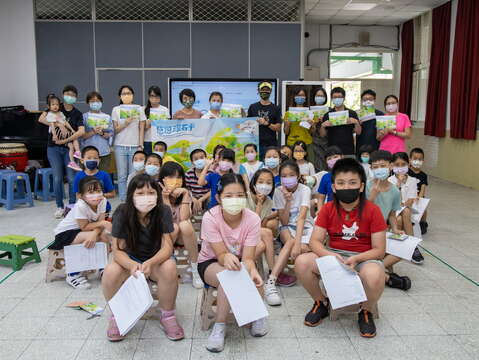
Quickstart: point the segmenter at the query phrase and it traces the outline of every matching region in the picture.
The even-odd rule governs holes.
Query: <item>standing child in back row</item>
[[[418,194],[418,198],[424,198],[426,195],[426,189],[428,185],[428,177],[426,173],[421,170],[424,162],[424,151],[420,148],[413,148],[410,153],[410,164],[409,168],[408,175],[417,179],[418,180],[417,187]],[[427,219],[427,209],[423,215],[420,222],[421,233],[423,234],[427,233],[428,226]]]

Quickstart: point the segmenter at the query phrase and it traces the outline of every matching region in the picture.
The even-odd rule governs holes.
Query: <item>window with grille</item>
[[[300,22],[300,1],[298,0],[291,1],[285,0],[252,0],[251,21],[280,22]]]
[[[43,20],[41,19],[58,20],[92,20],[92,15],[91,0],[35,0],[35,7],[36,19]]]
[[[189,0],[176,0],[172,1],[166,0],[136,0],[132,1],[106,0],[96,0],[96,20],[146,20],[162,20],[166,21],[170,20],[183,21],[189,20]]]
[[[193,20],[198,21],[248,21],[248,1],[222,0],[195,0],[193,3]]]

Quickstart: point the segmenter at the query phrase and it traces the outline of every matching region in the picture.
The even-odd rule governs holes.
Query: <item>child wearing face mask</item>
[[[108,172],[110,168],[111,155],[110,144],[110,140],[113,135],[113,126],[111,116],[101,111],[103,100],[101,94],[95,91],[87,93],[86,102],[89,106],[90,110],[83,114],[83,121],[85,128],[85,133],[82,137],[81,148],[88,146],[93,146],[98,149],[100,156],[100,160],[99,169],[103,171]]]
[[[201,116],[201,119],[215,119],[220,117],[220,112],[223,101],[223,96],[221,92],[220,92],[215,91],[210,94],[209,98],[210,108],[207,113]]]
[[[109,245],[112,227],[110,222],[106,221],[106,209],[107,201],[103,194],[102,186],[99,179],[93,176],[85,176],[79,183],[79,198],[73,208],[61,222],[57,226],[54,231],[55,237],[54,243],[47,248],[54,250],[61,250],[66,246],[73,244],[82,244],[87,248],[91,248],[95,246],[96,242],[103,242]],[[66,283],[76,289],[89,289],[90,287],[87,278],[78,273],[68,273],[66,279]]]
[[[372,153],[370,157],[371,170],[373,174],[374,178],[367,181],[366,192],[366,196],[369,201],[373,202],[380,207],[383,217],[388,224],[392,232],[396,234],[404,234],[404,231],[400,230],[397,221],[396,212],[401,209],[401,194],[397,187],[392,184],[388,179],[392,165],[392,156],[389,152],[382,150],[377,150]],[[392,288],[396,288],[407,291],[411,286],[411,281],[409,277],[405,276],[400,276],[395,273],[388,273],[386,270],[385,279],[386,285]],[[401,258],[388,254],[383,258],[384,267],[387,269],[401,261]]]
[[[318,194],[314,195],[317,200],[317,214],[320,212],[321,208],[324,204],[333,200],[333,196],[332,181],[331,173],[332,169],[337,161],[343,158],[343,154],[341,149],[336,146],[332,146],[327,148],[326,154],[326,161],[329,169],[328,173],[323,175],[320,182],[318,190]]]
[[[202,288],[203,284],[198,274],[197,266],[198,258],[198,245],[196,234],[190,219],[192,214],[191,209],[192,202],[190,193],[186,187],[184,170],[178,163],[168,162],[162,166],[159,176],[159,183],[162,190],[162,195],[163,203],[169,207],[172,213],[174,225],[174,231],[172,234],[173,244],[178,244],[185,247],[187,251],[191,267],[192,279],[192,285],[196,288]]]
[[[153,150],[153,145],[156,141],[160,140],[160,136],[158,135],[157,128],[154,123],[149,116],[153,114],[161,116],[166,119],[170,118],[169,117],[169,109],[166,107],[160,104],[162,94],[161,89],[157,86],[151,86],[148,90],[148,96],[147,105],[143,108],[146,118],[145,125],[144,146],[144,150],[147,155],[151,154]]]
[[[275,305],[281,305],[281,299],[276,292],[273,286],[278,280],[278,284],[282,286],[293,286],[296,282],[296,277],[280,273],[285,267],[290,256],[294,259],[301,253],[309,250],[309,240],[313,230],[313,220],[310,213],[311,190],[305,185],[300,182],[300,173],[298,165],[293,160],[289,160],[282,163],[280,167],[281,185],[274,193],[273,198],[273,206],[278,212],[280,224],[280,240],[284,244],[279,254],[269,277],[265,285],[265,294],[267,299],[274,300]],[[287,275],[288,279],[284,279]]]
[[[162,158],[162,163],[166,163],[171,161],[173,162],[177,162],[174,158],[167,154],[167,150],[168,148],[166,143],[162,141],[157,141],[159,142],[154,143],[153,152]]]
[[[187,171],[185,175],[186,188],[191,192],[193,205],[192,207],[193,211],[193,216],[200,213],[207,208],[208,201],[210,197],[210,191],[208,187],[199,185],[198,181],[202,171],[206,165],[207,156],[206,152],[202,149],[194,149],[190,154],[190,160],[193,167]]]
[[[281,181],[279,173],[279,167],[281,163],[281,154],[278,148],[273,146],[274,147],[269,147],[267,148],[265,153],[264,168],[268,169],[273,173],[274,177],[274,182],[275,188],[280,186],[281,185]]]
[[[144,172],[145,168],[146,154],[144,151],[139,150],[134,153],[133,160],[133,170],[135,171],[128,175],[127,182],[127,187],[131,181],[131,179],[137,175]]]
[[[155,153],[153,153],[146,157],[145,164],[145,173],[150,176],[157,181],[159,181],[159,176],[160,170],[162,166],[162,158],[158,155]]]
[[[227,317],[230,311],[230,306],[224,291],[219,282],[217,274],[223,270],[238,271],[244,266],[261,294],[262,292],[263,281],[256,268],[255,257],[260,236],[261,226],[261,221],[259,216],[247,208],[247,189],[241,176],[233,173],[228,173],[221,177],[216,197],[219,205],[212,208],[206,212],[203,218],[201,232],[202,244],[199,258],[198,271],[205,284],[217,288],[217,306],[215,323],[206,345],[207,350],[213,352],[221,352],[224,348]],[[268,331],[266,318],[262,318],[251,323],[250,332],[253,337],[265,336]]]
[[[210,201],[208,207],[210,209],[217,205],[217,201],[216,194],[218,189],[218,185],[220,180],[222,176],[228,173],[232,173],[235,162],[235,152],[231,149],[226,148],[220,151],[217,160],[207,160],[206,165],[203,169],[199,177],[198,182],[199,186],[204,186],[210,189]]]
[[[293,146],[293,158],[297,163],[300,170],[300,174],[303,176],[311,176],[315,174],[315,170],[313,164],[308,161],[308,157],[307,146],[304,141],[296,141]]]
[[[282,147],[281,145],[280,151],[282,155],[286,156],[289,160],[292,159],[293,153],[292,149],[291,147],[287,145],[283,145]]]
[[[400,227],[404,230],[407,235],[413,236],[413,224],[411,219],[412,211],[412,206],[417,196],[417,179],[411,176],[408,176],[409,164],[409,158],[406,152],[400,152],[394,154],[392,158],[394,175],[387,179],[401,191],[401,204],[404,208],[399,215],[397,220]],[[412,262],[416,264],[423,264],[424,258],[417,247],[412,255]]]
[[[161,314],[159,322],[168,339],[175,341],[184,338],[184,331],[177,321],[175,307],[178,288],[178,277],[175,260],[173,258],[173,245],[172,234],[174,230],[172,216],[170,208],[161,202],[161,193],[158,183],[147,174],[141,174],[133,178],[128,187],[126,203],[120,204],[113,215],[112,236],[113,261],[105,268],[102,280],[102,288],[105,299],[109,301],[130,276],[136,276],[137,271],[144,273],[145,277],[155,282],[158,288],[157,292]],[[111,341],[121,341],[125,338],[120,333],[115,318],[111,316],[107,332],[107,338]]]
[[[250,210],[254,211],[261,218],[261,240],[256,249],[256,258],[261,257],[264,251],[270,274],[274,265],[274,247],[273,242],[276,237],[279,223],[277,211],[272,211],[273,202],[271,198],[274,192],[274,177],[271,171],[263,168],[257,171],[254,175],[250,183],[249,188],[247,206]],[[265,293],[267,303],[271,305],[279,305],[281,301],[274,283],[270,291]]]
[[[424,198],[426,193],[426,189],[428,185],[428,177],[426,173],[421,170],[424,162],[424,151],[420,148],[413,148],[410,152],[410,164],[409,168],[408,175],[417,179],[418,180],[417,187],[418,194],[418,198]],[[427,209],[423,215],[420,222],[421,232],[423,234],[427,233],[428,226],[427,219]]]
[[[367,144],[366,145],[362,145],[358,150],[358,160],[364,168],[368,181],[374,178],[371,170],[370,159],[371,153],[374,151],[372,146]]]
[[[299,256],[295,262],[295,271],[301,283],[314,302],[312,309],[305,315],[304,324],[311,327],[318,326],[329,314],[329,300],[323,294],[320,287],[320,272],[316,261],[317,257],[330,256],[335,257],[338,262],[347,266],[358,273],[363,284],[367,300],[360,304],[360,310],[358,314],[358,321],[360,336],[370,338],[376,336],[376,328],[372,312],[384,289],[384,267],[381,261],[385,255],[386,239],[385,234],[387,227],[379,207],[366,199],[364,191],[366,179],[362,166],[354,159],[347,158],[339,160],[332,170],[332,178],[334,189],[334,201],[326,204],[321,210],[315,222],[315,228],[310,241],[311,252]],[[325,246],[327,234],[330,239]]]
[[[256,144],[248,144],[244,146],[244,151],[245,157],[247,161],[245,163],[241,164],[239,170],[239,174],[242,175],[246,185],[248,187],[251,180],[253,176],[259,169],[263,167],[263,163],[256,158],[258,157],[257,148]]]

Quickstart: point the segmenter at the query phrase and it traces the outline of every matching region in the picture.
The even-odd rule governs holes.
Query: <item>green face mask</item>
[[[194,100],[186,100],[188,101],[183,101],[182,103],[185,108],[191,108],[193,106],[194,102]]]

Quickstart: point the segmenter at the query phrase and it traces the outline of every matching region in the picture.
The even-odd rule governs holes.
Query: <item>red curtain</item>
[[[414,44],[414,24],[412,19],[402,25],[401,36],[401,67],[400,90],[400,94],[399,111],[408,115],[409,116],[411,115],[412,93],[413,62]]]
[[[478,113],[479,81],[479,0],[459,0],[458,3],[454,45],[454,49],[451,80],[451,137],[472,140],[476,139],[476,126]]]
[[[424,134],[439,137],[444,137],[446,132],[447,98],[448,90],[449,55],[450,39],[451,7],[451,2],[447,3],[432,10],[432,42],[430,58],[429,79],[428,86]]]

